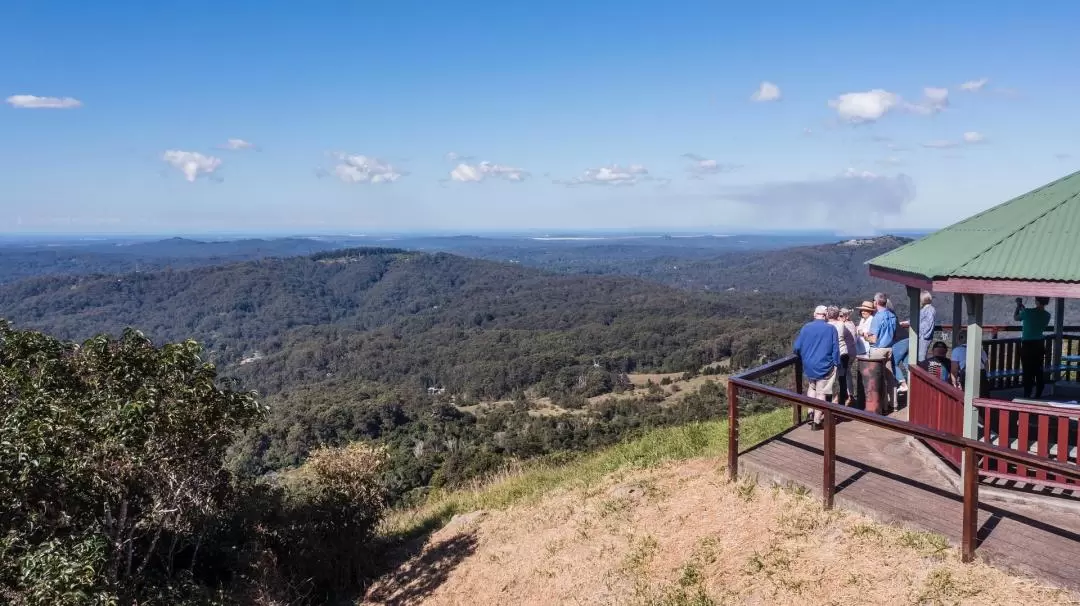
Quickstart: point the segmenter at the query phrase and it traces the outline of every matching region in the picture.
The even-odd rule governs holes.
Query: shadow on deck
[[[961,540],[963,496],[949,479],[932,453],[912,437],[860,422],[843,422],[836,425],[835,504],[877,520],[941,534],[957,544]],[[978,557],[997,566],[1035,576],[1069,589],[1080,591],[1080,514],[1080,502],[1070,499],[1052,507],[1040,499],[995,499],[985,493],[978,511]],[[741,474],[756,477],[758,481],[801,486],[820,495],[823,475],[824,431],[811,432],[808,425],[800,425],[738,455]],[[906,410],[896,414],[897,420],[906,420]]]

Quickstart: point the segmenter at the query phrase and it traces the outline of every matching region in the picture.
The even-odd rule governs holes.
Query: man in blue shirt
[[[793,352],[800,357],[808,385],[807,393],[809,397],[832,402],[837,375],[837,368],[840,363],[839,337],[834,327],[826,322],[827,306],[819,305],[814,311],[814,319],[802,327],[794,343]],[[824,413],[819,410],[813,410],[811,430],[820,429]]]
[[[873,348],[890,349],[894,343],[898,323],[895,313],[888,306],[887,296],[883,293],[876,293],[874,297],[875,310],[870,329],[871,337],[870,342]]]

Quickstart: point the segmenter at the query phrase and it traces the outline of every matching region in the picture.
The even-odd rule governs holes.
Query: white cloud
[[[350,183],[369,183],[374,184],[395,182],[405,174],[392,165],[375,157],[356,154],[339,153],[332,154],[338,160],[338,164],[328,172],[343,182]],[[325,173],[323,171],[319,171],[320,176]]]
[[[901,215],[904,208],[915,198],[915,188],[912,179],[904,173],[891,177],[864,171],[849,169],[840,175],[830,178],[793,181],[771,182],[740,189],[734,189],[722,194],[720,198],[750,205],[763,221],[780,216],[809,225],[827,224],[839,229],[855,232],[879,229],[888,224],[888,218]]]
[[[959,85],[960,90],[971,92],[980,92],[989,81],[989,79],[985,77],[979,79],[967,81]]]
[[[705,176],[731,172],[739,167],[734,164],[719,163],[716,159],[708,159],[696,154],[691,153],[687,153],[682,156],[691,161],[691,165],[686,168],[690,172],[692,178],[702,178]]]
[[[807,127],[803,129],[803,133],[805,136],[809,136],[814,134],[814,132],[812,128]]]
[[[220,147],[223,149],[234,150],[234,151],[250,149],[254,149],[256,146],[252,143],[242,139],[231,138],[227,140],[227,142]]]
[[[751,100],[758,102],[767,102],[776,101],[781,98],[781,93],[780,88],[775,84],[764,80],[759,86],[758,90],[751,96]]]
[[[965,143],[972,144],[981,143],[986,141],[985,135],[981,133],[974,131],[968,131],[963,134],[963,139]]]
[[[480,182],[489,177],[500,178],[510,181],[519,182],[523,181],[530,175],[526,170],[484,161],[477,164],[459,163],[450,173],[450,180],[460,182]]]
[[[1067,153],[1057,153],[1053,156],[1058,160],[1066,160],[1072,158],[1071,154]]]
[[[828,102],[829,107],[833,108],[842,120],[855,123],[870,122],[876,121],[898,106],[901,102],[899,95],[882,89],[874,89],[864,92],[845,93]]]
[[[898,166],[903,164],[904,162],[902,159],[896,156],[889,156],[878,161],[878,164],[885,166]]]
[[[169,150],[163,153],[162,159],[182,173],[187,181],[193,182],[201,175],[211,176],[222,164],[221,159],[195,152],[176,150]]]
[[[11,95],[5,101],[10,105],[16,108],[35,109],[72,109],[82,107],[82,102],[72,97],[44,97],[32,95]]]
[[[662,181],[666,179],[657,179],[650,176],[647,169],[643,165],[636,164],[621,168],[618,164],[585,170],[583,174],[568,181],[556,181],[556,183],[564,184],[569,186],[586,184],[603,185],[634,185],[642,181],[658,180]]]

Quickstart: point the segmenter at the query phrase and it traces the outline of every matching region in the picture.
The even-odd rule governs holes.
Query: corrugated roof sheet
[[[868,265],[918,275],[931,279],[952,277],[1080,282],[1080,172],[1076,172],[925,237],[870,260]]]

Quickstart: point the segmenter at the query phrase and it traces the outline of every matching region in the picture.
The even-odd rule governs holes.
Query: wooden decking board
[[[836,506],[862,511],[880,520],[940,533],[956,544],[960,539],[962,515],[962,497],[944,477],[899,434],[856,422],[846,422],[837,425]],[[1003,567],[1034,575],[1064,587],[1080,591],[1080,569],[1074,565],[1080,558],[1080,517],[1074,513],[1048,509],[1035,502],[1013,504],[981,503],[979,514],[980,557]],[[739,459],[740,471],[768,479],[805,486],[817,494],[821,494],[823,432],[811,432],[805,424],[742,453]]]

